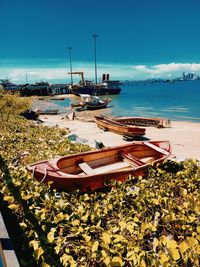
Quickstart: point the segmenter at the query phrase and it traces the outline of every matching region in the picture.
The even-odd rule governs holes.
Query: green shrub
[[[14,115],[4,127],[4,131],[0,133],[0,181],[1,191],[8,206],[17,216],[19,223],[27,237],[35,258],[39,266],[139,266],[199,266],[200,254],[200,168],[197,161],[191,160],[179,163],[167,161],[156,168],[149,169],[148,177],[130,177],[124,184],[113,182],[112,190],[105,192],[82,193],[78,191],[70,193],[63,192],[59,193],[51,189],[49,185],[45,185],[33,179],[31,174],[25,168],[26,164],[34,161],[77,152],[86,151],[89,147],[72,144],[68,141],[63,130],[41,126]]]

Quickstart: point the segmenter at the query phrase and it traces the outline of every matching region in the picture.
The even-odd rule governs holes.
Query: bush
[[[0,135],[0,144],[2,148],[0,155],[0,179],[1,191],[8,206],[16,215],[33,251],[33,255],[39,266],[156,266],[199,266],[200,246],[200,227],[199,223],[200,209],[200,168],[197,161],[191,160],[180,163],[167,161],[158,168],[150,168],[147,177],[130,177],[124,184],[113,182],[112,190],[105,192],[82,193],[78,191],[70,193],[53,191],[49,185],[42,184],[35,180],[25,167],[28,163],[38,160],[88,150],[89,147],[72,144],[67,140],[63,130],[39,126],[34,123],[18,117],[14,116],[12,121],[8,121],[4,130]]]

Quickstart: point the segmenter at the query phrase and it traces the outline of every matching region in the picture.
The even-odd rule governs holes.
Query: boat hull
[[[37,113],[40,115],[55,115],[59,113],[59,110],[39,110],[41,109],[37,110]]]
[[[108,130],[121,135],[129,137],[141,137],[146,134],[145,133],[146,129],[144,128],[133,126],[128,126],[124,124],[117,122],[112,119],[107,118],[103,116],[95,116],[95,121],[98,127],[104,129],[104,130]]]
[[[156,118],[138,117],[114,117],[113,120],[114,120],[121,123],[128,125],[142,126],[149,127],[155,127],[159,128],[170,127],[171,123],[170,120],[161,118]]]
[[[50,185],[60,191],[72,191],[78,189],[82,191],[94,190],[105,187],[105,183],[108,183],[112,180],[120,181],[122,182],[126,180],[129,175],[137,176],[138,175],[145,175],[150,165],[154,163],[155,165],[163,161],[171,155],[170,153],[171,149],[168,141],[153,141],[151,142],[134,142],[130,144],[109,148],[61,157],[56,159],[48,160],[37,162],[27,166],[27,169],[32,172],[34,177],[39,181],[47,183],[48,181],[54,182]]]

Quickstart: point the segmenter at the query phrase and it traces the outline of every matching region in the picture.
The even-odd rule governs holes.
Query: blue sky
[[[105,72],[109,72],[111,78],[128,79],[139,79],[180,76],[183,71],[188,72],[190,71],[200,75],[200,37],[199,33],[200,21],[199,11],[200,5],[200,0],[99,0],[16,0],[0,0],[0,30],[1,34],[0,49],[0,78],[8,77],[17,82],[23,82],[26,74],[31,82],[36,80],[65,81],[71,78],[66,74],[69,69],[69,52],[68,47],[72,46],[72,65],[74,71],[84,71],[87,78],[94,79],[94,41],[91,34],[97,33],[97,63],[99,76]]]

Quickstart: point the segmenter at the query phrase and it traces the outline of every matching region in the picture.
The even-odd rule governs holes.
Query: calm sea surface
[[[115,116],[135,116],[158,117],[164,117],[173,120],[182,120],[186,121],[200,122],[200,81],[179,81],[172,83],[157,82],[151,83],[147,82],[141,83],[143,82],[128,83],[122,86],[122,90],[119,95],[107,96],[113,99],[110,105],[111,107],[101,111],[104,113],[108,113]],[[69,107],[70,99],[66,99],[63,101],[51,101],[59,105],[61,110],[65,107]],[[102,96],[103,99],[106,96]]]

